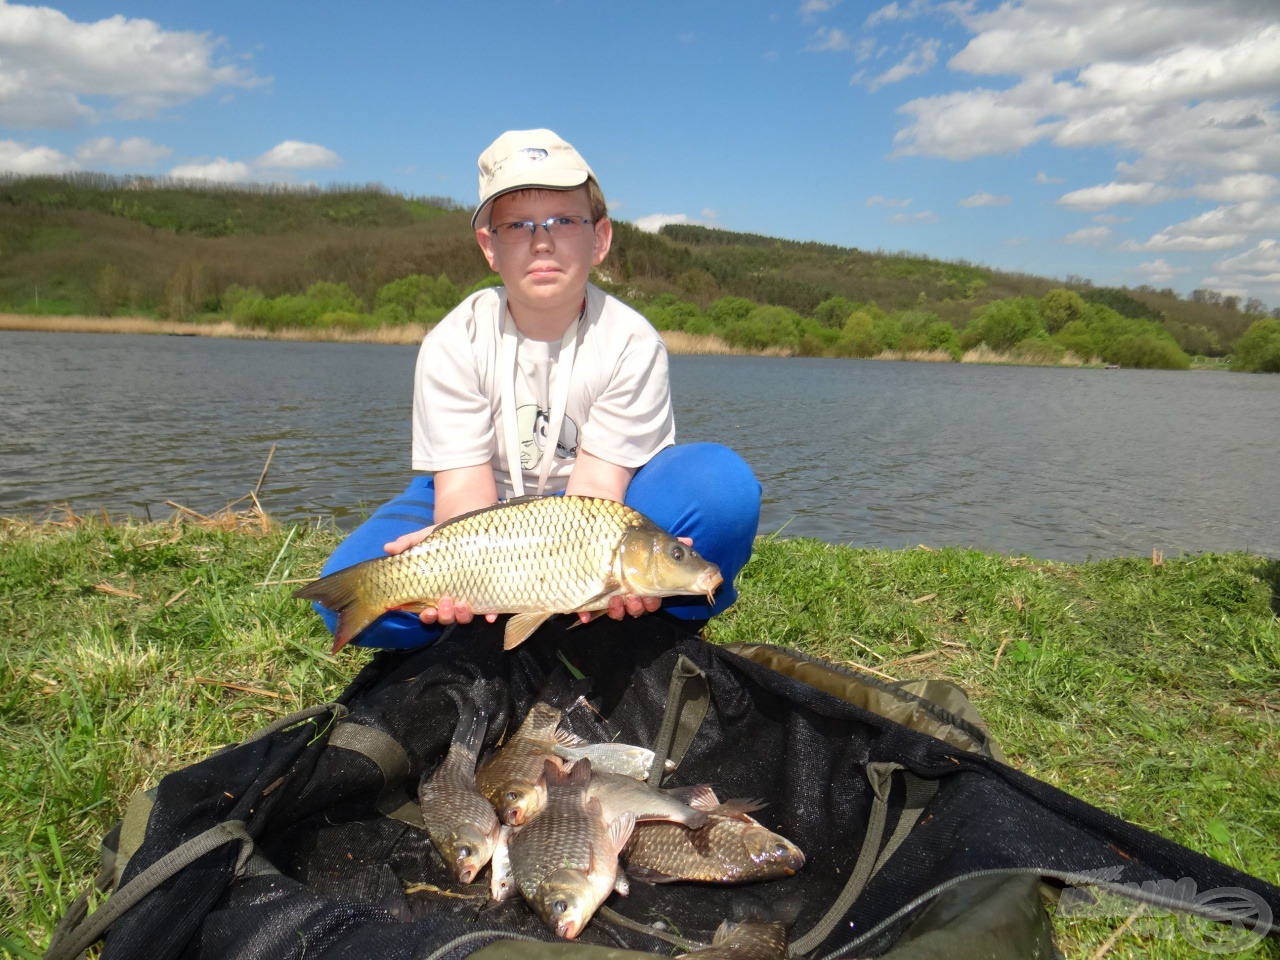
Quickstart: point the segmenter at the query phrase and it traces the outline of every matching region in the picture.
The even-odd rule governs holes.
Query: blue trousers
[[[719,444],[699,443],[666,447],[635,473],[629,486],[625,502],[677,537],[689,537],[700,554],[720,567],[724,579],[713,604],[700,597],[668,597],[662,608],[682,620],[702,622],[728,608],[738,597],[733,580],[750,557],[758,526],[762,489],[750,468],[735,452]],[[366,560],[386,556],[383,544],[433,523],[434,485],[431,476],[417,476],[402,494],[382,506],[340,544],[322,567],[322,576]],[[442,628],[424,625],[415,614],[391,610],[359,635],[354,642],[363,646],[406,649],[420,646],[439,637]],[[336,629],[336,614],[315,605],[331,633]]]

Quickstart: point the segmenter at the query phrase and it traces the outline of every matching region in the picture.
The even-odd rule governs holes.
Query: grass
[[[741,577],[742,599],[711,627],[715,642],[760,641],[800,648],[835,662],[900,678],[930,676],[952,680],[968,690],[1013,765],[1111,812],[1272,883],[1280,882],[1280,766],[1275,749],[1280,740],[1280,562],[1243,554],[1187,556],[1172,560],[1124,559],[1069,565],[955,549],[890,551],[835,547],[808,539],[763,539]],[[291,711],[333,698],[367,657],[359,653],[330,657],[319,620],[290,594],[289,580],[312,575],[340,535],[327,527],[278,528],[267,523],[116,523],[72,518],[57,524],[0,520],[0,725],[5,775],[0,781],[1,954],[37,958],[62,912],[95,872],[98,843],[134,791]],[[1180,938],[1119,920],[1058,918],[1059,943],[1068,957],[1202,957]],[[1243,955],[1280,957],[1273,940]]]

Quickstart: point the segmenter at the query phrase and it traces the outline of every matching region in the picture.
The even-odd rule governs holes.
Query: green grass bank
[[[967,689],[1013,765],[1082,799],[1274,884],[1280,879],[1280,560],[1241,554],[1107,560],[1071,565],[957,549],[862,550],[799,539],[763,539],[741,578],[742,600],[712,627],[712,640],[772,642],[895,679],[928,676],[950,679]],[[64,908],[93,877],[99,838],[118,820],[131,793],[296,709],[333,698],[369,655],[352,648],[332,658],[322,626],[306,604],[291,599],[292,581],[310,578],[341,536],[333,528],[120,523],[78,519],[40,525],[0,519],[0,723],[4,776],[0,778],[0,955],[38,958]],[[1203,957],[1193,947],[1142,921],[1060,918],[1056,934],[1067,957]],[[1274,940],[1237,956],[1280,956]]]

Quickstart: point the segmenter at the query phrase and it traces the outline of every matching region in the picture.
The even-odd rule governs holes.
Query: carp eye
[[[473,852],[471,847],[467,845],[462,845],[457,848],[458,856],[462,858],[469,858]]]
[[[682,562],[687,556],[685,545],[677,543],[670,548],[670,555],[673,560],[677,562]]]
[[[775,845],[774,850],[775,855],[780,856],[785,856],[789,853],[787,845],[780,842]]]
[[[552,913],[558,916],[564,913],[568,908],[567,902],[563,899],[558,899],[551,904],[551,909]]]
[[[510,791],[505,794],[505,799],[510,802],[514,802],[519,799],[519,794],[515,791]]]

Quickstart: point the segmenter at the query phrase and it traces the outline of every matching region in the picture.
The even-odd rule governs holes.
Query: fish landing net
[[[889,686],[774,647],[716,648],[656,614],[619,623],[606,618],[573,630],[556,621],[511,654],[502,650],[501,624],[473,623],[418,651],[378,653],[339,699],[164,778],[152,794],[136,797],[123,824],[107,840],[101,884],[115,892],[86,920],[72,909],[48,956],[71,957],[104,936],[103,960],[213,957],[245,960],[537,956],[622,947],[666,957],[709,942],[723,919],[788,903],[791,954],[816,958],[927,955],[1011,957],[1053,956],[1052,929],[1044,898],[1077,915],[1163,915],[1222,953],[1275,933],[1280,890],[1099,810],[1005,765],[966,699],[951,685]],[[424,832],[414,800],[420,779],[445,756],[463,697],[472,697],[491,715],[484,751],[492,750],[504,729],[514,730],[564,660],[591,680],[590,708],[568,711],[562,725],[584,740],[615,740],[652,747],[676,763],[663,787],[710,783],[721,798],[758,798],[765,806],[752,816],[803,849],[807,863],[792,877],[745,885],[631,883],[629,896],[612,895],[573,944],[560,941],[520,899],[489,903],[487,870],[470,886],[458,885]]]

